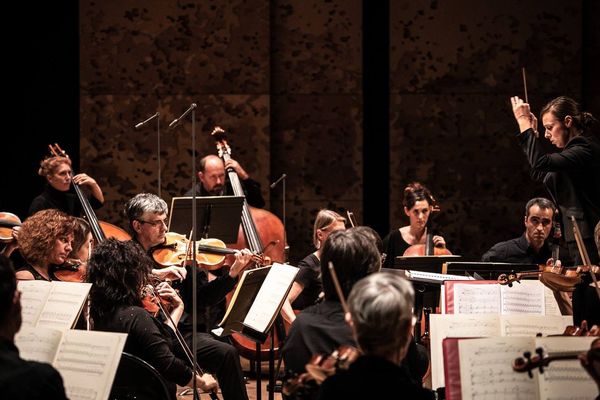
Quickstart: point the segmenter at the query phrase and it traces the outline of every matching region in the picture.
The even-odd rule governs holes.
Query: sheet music
[[[38,326],[43,326],[59,328],[71,328],[74,324],[76,319],[79,315],[92,284],[90,283],[81,283],[53,281],[47,301],[38,319]]]
[[[557,302],[551,289],[544,285],[542,285],[544,289],[545,309],[545,315],[549,315],[558,316],[562,315]]]
[[[476,399],[481,400],[492,400],[535,399],[539,397],[537,380],[529,378],[528,374],[515,372],[512,369],[512,362],[525,351],[530,350],[534,342],[533,338],[511,338],[496,337],[481,339],[468,339],[462,340],[458,343],[461,382],[462,400]]]
[[[108,398],[126,339],[127,334],[119,333],[91,331],[67,330],[58,350],[54,365],[61,374],[63,378],[67,396],[73,400],[104,400]]]
[[[494,284],[454,284],[454,314],[496,314],[501,312],[500,301],[500,285]]]
[[[572,324],[572,316],[560,316],[546,315],[546,316],[522,314],[523,315],[504,315],[500,317],[500,322],[501,336],[527,336],[531,337],[535,336],[539,333],[545,335],[562,334],[567,326]]]
[[[51,364],[55,357],[58,346],[63,334],[62,331],[54,329],[27,326],[23,326],[19,332],[15,335],[15,344],[19,351],[20,356],[24,359],[34,361],[43,362]]]
[[[583,368],[578,360],[562,360],[560,361],[553,361],[544,370],[543,374],[536,373],[538,377],[540,392],[540,398],[545,400],[572,399],[593,399],[598,389],[593,380]],[[535,339],[535,347],[544,347],[545,353],[554,352],[588,351],[595,337],[576,337],[562,336],[560,337],[544,337]]]
[[[44,281],[29,280],[27,281],[17,281],[17,287],[20,292],[21,290],[22,324],[23,327],[32,327],[36,326],[40,315],[45,304],[51,289],[51,283]]]
[[[279,309],[286,297],[297,273],[299,268],[286,264],[274,263],[264,281],[257,295],[244,320],[244,325],[260,332],[265,333],[274,319]]]
[[[486,337],[499,335],[500,329],[500,324],[498,315],[494,314],[485,315],[455,314],[430,314],[430,321],[432,384],[433,389],[444,386],[444,370],[442,346],[442,340],[447,337]]]
[[[502,314],[513,314],[517,313],[545,315],[545,308],[544,285],[538,280],[524,280],[519,283],[514,283],[511,288],[507,285],[500,285],[500,293]]]

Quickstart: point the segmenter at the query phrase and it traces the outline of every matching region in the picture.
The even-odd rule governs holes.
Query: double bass
[[[227,247],[240,249],[247,248],[253,253],[262,255],[265,265],[272,261],[283,263],[285,259],[284,227],[282,222],[277,216],[266,210],[250,207],[244,198],[242,208],[241,225],[236,243]],[[256,343],[239,334],[234,333],[231,337],[234,345],[242,356],[253,361],[257,361],[257,348]],[[226,132],[221,128],[216,126],[211,134],[215,140],[219,156],[225,163],[231,158],[231,150],[226,140]],[[235,196],[245,196],[238,174],[231,168],[226,171]],[[270,350],[271,336],[269,336],[261,346],[260,359],[265,360]],[[277,358],[280,340],[276,332],[275,337],[276,348],[273,349]],[[231,293],[226,297],[229,304]]]

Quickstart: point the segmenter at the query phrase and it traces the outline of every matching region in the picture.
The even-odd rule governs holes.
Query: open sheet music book
[[[127,334],[119,333],[78,330],[63,330],[44,327],[23,327],[15,338],[15,343],[19,350],[20,356],[24,359],[48,363],[54,366],[62,376],[67,396],[72,400],[107,400],[109,396],[112,385],[126,340]]]
[[[224,317],[218,328],[212,331],[219,336],[227,336],[234,332],[242,332],[259,341],[264,341],[268,332],[281,309],[299,269],[287,264],[274,263],[273,265],[244,271],[237,285]]]
[[[535,315],[527,314],[506,315],[492,314],[430,314],[430,339],[432,382],[432,388],[435,389],[444,386],[444,371],[442,353],[442,340],[448,337],[461,338],[505,336],[516,337],[531,337],[539,333],[543,335],[562,334],[567,326],[572,324],[572,316]]]
[[[492,313],[507,314],[527,314],[550,315],[561,315],[552,291],[538,280],[524,280],[519,283],[514,283],[512,287],[501,285],[494,281],[445,281],[444,286],[444,308],[446,314],[488,314]]]
[[[542,347],[546,353],[559,352],[581,352],[589,350],[594,337],[581,337],[558,336],[554,337],[497,337],[478,339],[445,339],[443,344],[444,352],[444,364],[446,372],[446,400],[495,399],[593,399],[597,393],[596,384],[583,368],[578,360],[554,361],[544,368],[544,373],[539,373],[538,369],[533,370],[533,379],[526,373],[515,372],[512,368],[513,361],[527,351],[535,355],[535,348]]]
[[[68,329],[73,327],[78,317],[82,310],[92,284],[90,283],[79,283],[55,281],[50,281],[31,280],[27,281],[18,281],[18,289],[22,292],[21,299],[22,309],[23,327],[50,327],[62,329]]]

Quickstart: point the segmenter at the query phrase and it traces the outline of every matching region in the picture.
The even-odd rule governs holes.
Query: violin
[[[191,242],[183,235],[173,232],[167,232],[165,242],[154,250],[152,254],[154,261],[160,265],[165,267],[173,265],[182,265],[192,261],[192,249]],[[236,254],[236,250],[227,248],[224,242],[218,239],[213,238],[209,239],[203,239],[196,241],[196,260],[197,264],[210,271],[212,271],[220,268],[226,256]],[[256,258],[261,258],[257,254]]]
[[[82,261],[78,259],[67,259],[62,265],[53,267],[52,275],[58,280],[66,282],[85,282],[86,272],[86,264]]]
[[[22,222],[18,216],[9,212],[0,212],[0,242],[7,243],[12,241],[15,239],[12,235],[12,228],[16,226],[20,226]]]
[[[342,370],[347,370],[352,363],[358,358],[361,353],[357,348],[347,345],[342,345],[328,355],[313,355],[305,367],[307,372],[298,375],[287,380],[283,385],[282,392],[287,396],[307,394],[317,390],[324,380]]]
[[[553,265],[539,265],[539,271],[525,271],[517,273],[513,271],[507,274],[500,274],[497,279],[498,283],[502,285],[508,285],[510,288],[514,282],[520,283],[523,278],[537,278],[549,288],[556,291],[571,292],[575,291],[575,286],[581,282],[581,275],[587,273],[591,273],[598,277],[600,271],[600,267],[594,265],[590,266],[586,265],[569,268]]]

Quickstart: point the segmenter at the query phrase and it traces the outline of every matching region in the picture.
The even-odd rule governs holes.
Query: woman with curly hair
[[[97,182],[91,177],[84,173],[73,176],[71,161],[68,157],[56,156],[47,158],[41,161],[38,174],[46,180],[46,186],[43,192],[32,201],[29,210],[29,216],[38,211],[51,208],[60,210],[72,216],[80,216],[82,211],[81,204],[75,193],[71,190],[71,181],[75,184],[86,187],[91,191],[91,196],[89,196],[90,204],[94,209],[100,208],[104,202],[104,197],[101,189]]]
[[[48,209],[36,213],[25,220],[21,227],[18,238],[18,246],[23,257],[28,264],[17,269],[16,276],[18,280],[52,280],[53,276],[50,267],[54,265],[60,265],[64,263],[72,250],[74,219],[63,212],[53,209]]]
[[[197,375],[179,355],[183,355],[182,350],[176,339],[175,328],[183,312],[184,307],[181,299],[173,288],[165,282],[160,283],[155,290],[158,297],[167,302],[171,318],[164,323],[143,308],[143,290],[147,287],[153,264],[141,247],[132,242],[123,242],[112,239],[108,239],[97,246],[89,261],[87,273],[87,281],[93,283],[90,293],[90,312],[94,330],[128,333],[124,350],[143,359],[153,366],[170,384],[173,394],[177,388],[175,384],[192,387],[195,378],[198,387],[204,390],[210,390],[217,387],[216,381],[209,375]]]

